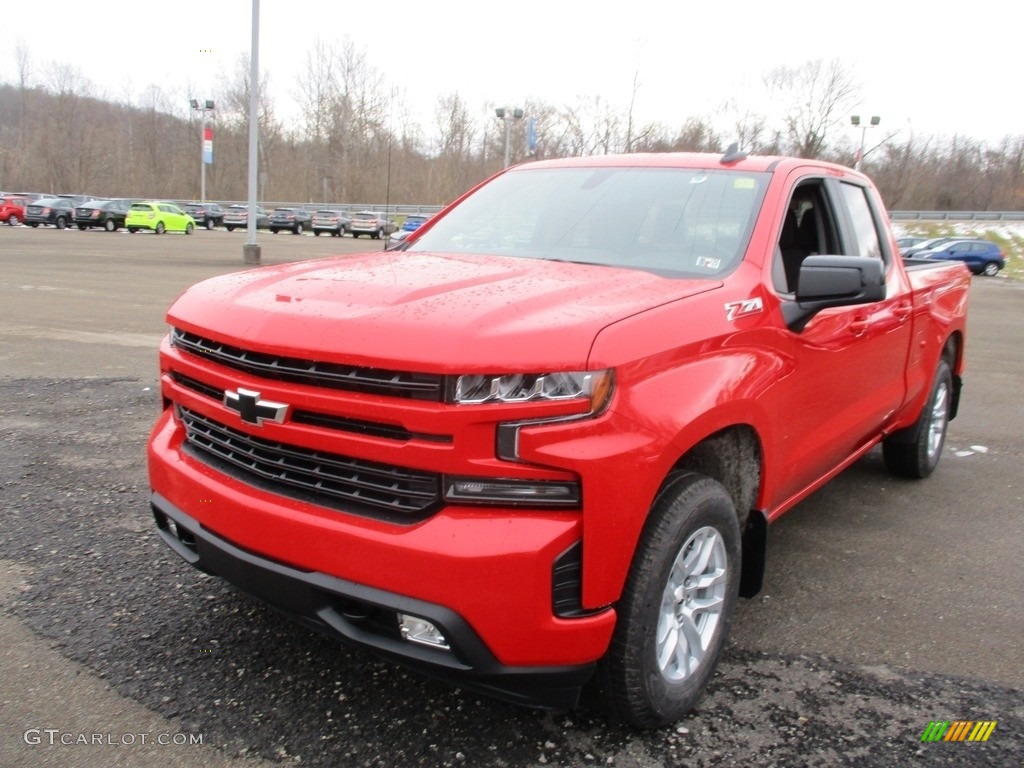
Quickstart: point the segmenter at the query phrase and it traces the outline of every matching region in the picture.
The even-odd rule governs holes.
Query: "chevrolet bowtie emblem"
[[[262,427],[264,420],[269,420],[279,423],[284,422],[289,406],[285,404],[262,400],[259,392],[240,388],[236,391],[225,390],[223,403],[225,407],[239,413],[242,421]]]

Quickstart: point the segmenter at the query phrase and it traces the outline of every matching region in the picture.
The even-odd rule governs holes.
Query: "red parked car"
[[[0,198],[0,222],[4,222],[12,226],[17,223],[24,223],[26,199],[12,196],[10,197]]]

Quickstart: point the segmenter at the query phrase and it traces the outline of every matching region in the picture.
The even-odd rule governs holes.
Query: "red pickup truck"
[[[935,469],[960,392],[970,274],[960,263],[903,264],[870,179],[845,167],[808,160],[747,156],[732,149],[724,155],[662,154],[595,157],[537,162],[502,171],[453,203],[394,250],[251,270],[204,281],[183,294],[167,313],[171,330],[160,351],[163,410],[148,442],[152,507],[160,536],[185,559],[312,626],[471,688],[534,707],[571,708],[588,680],[598,685],[614,717],[642,728],[674,721],[694,705],[716,667],[738,598],[761,588],[768,524],[881,442],[886,464],[895,474],[923,478]]]

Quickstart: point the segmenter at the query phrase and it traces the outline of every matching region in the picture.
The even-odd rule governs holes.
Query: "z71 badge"
[[[727,317],[730,321],[742,316],[759,313],[763,310],[763,304],[760,297],[739,301],[726,303],[724,307],[726,311]]]

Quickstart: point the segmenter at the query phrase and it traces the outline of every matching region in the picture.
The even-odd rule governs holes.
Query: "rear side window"
[[[863,187],[843,182],[841,186],[842,194],[846,203],[853,226],[856,242],[851,244],[852,248],[848,255],[853,255],[884,260],[880,237],[875,218],[867,197],[867,190]]]

